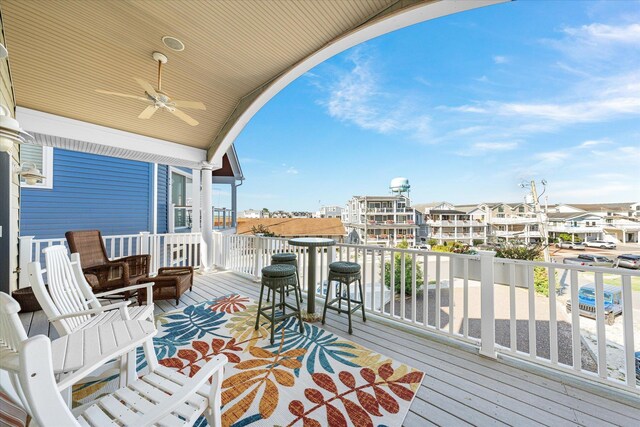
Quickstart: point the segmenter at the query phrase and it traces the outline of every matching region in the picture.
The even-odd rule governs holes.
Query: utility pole
[[[543,249],[544,253],[544,258],[545,262],[550,262],[549,245],[548,234],[546,224],[547,220],[545,211],[544,216],[539,201],[539,195],[538,197],[535,181],[532,180],[530,183],[531,190],[536,216],[538,223],[539,231],[543,237],[544,247]],[[546,186],[546,181],[542,180],[543,186]]]

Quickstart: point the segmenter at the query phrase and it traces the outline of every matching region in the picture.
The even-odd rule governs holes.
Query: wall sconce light
[[[0,152],[10,152],[13,148],[13,143],[23,143],[28,142],[34,138],[30,135],[20,128],[18,121],[11,117],[9,110],[4,105],[0,105]]]
[[[46,177],[40,173],[35,164],[31,163],[27,163],[22,166],[18,172],[18,175],[23,178],[28,185],[34,185],[38,183],[43,181]]]

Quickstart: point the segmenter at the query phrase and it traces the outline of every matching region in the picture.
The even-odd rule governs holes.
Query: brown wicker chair
[[[71,253],[79,253],[83,271],[87,281],[96,293],[112,290],[136,284],[140,279],[149,277],[150,255],[133,255],[109,261],[105,245],[99,230],[83,230],[81,231],[67,231],[65,235]],[[128,292],[124,292],[121,297],[128,298],[132,295]]]

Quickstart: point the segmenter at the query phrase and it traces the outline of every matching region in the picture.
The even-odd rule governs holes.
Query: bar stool
[[[303,300],[301,289],[301,284],[299,276],[298,269],[297,257],[295,253],[290,253],[277,253],[272,255],[271,260],[271,265],[282,264],[292,265],[296,268],[296,272],[297,284],[295,285],[293,290],[298,292],[299,297],[301,303]],[[267,295],[267,303],[270,299],[270,288]],[[289,291],[292,289],[287,289],[287,296],[289,296]]]
[[[274,335],[276,323],[293,316],[298,316],[300,333],[304,332],[300,308],[300,301],[298,298],[298,294],[294,292],[296,297],[296,308],[285,301],[285,291],[291,286],[296,284],[297,280],[295,267],[287,264],[277,264],[264,267],[262,271],[261,289],[258,310],[256,317],[255,330],[258,330],[260,322],[261,315],[267,318],[271,325],[270,342],[274,344]],[[262,309],[262,300],[265,287],[273,291],[273,298],[271,304],[271,308]],[[280,293],[280,302],[276,304],[277,291]],[[282,312],[276,317],[276,306]],[[286,314],[286,308],[292,309],[291,313]]]
[[[349,334],[352,334],[352,323],[351,314],[359,309],[362,310],[363,321],[366,321],[363,300],[364,302],[364,296],[361,281],[361,266],[356,263],[339,261],[331,263],[329,267],[328,283],[322,320],[322,324],[325,324],[326,315],[327,309],[335,310],[339,313],[348,313],[349,330]],[[360,301],[351,300],[350,284],[357,282],[360,295]],[[333,281],[338,282],[339,288],[338,293],[338,297],[329,301]],[[343,298],[344,299],[342,286],[343,284],[347,287],[346,291],[347,311],[341,308]],[[354,307],[351,306],[351,302],[355,303]],[[337,301],[337,307],[334,305]]]

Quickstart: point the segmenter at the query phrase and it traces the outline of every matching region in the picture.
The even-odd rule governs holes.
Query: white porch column
[[[237,224],[237,185],[235,181],[234,181],[232,185],[231,204],[232,213],[231,226],[236,228]]]
[[[191,230],[194,234],[201,231],[201,199],[202,195],[201,190],[201,180],[200,171],[194,170],[192,174],[192,225]]]
[[[203,260],[203,265],[205,270],[210,270],[213,266],[213,255],[214,251],[213,232],[212,203],[212,168],[205,168],[201,170],[202,186],[202,233],[205,249],[202,254]]]

